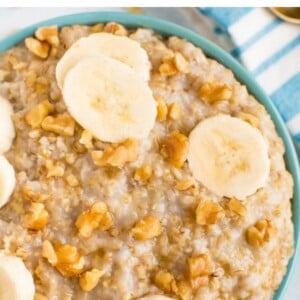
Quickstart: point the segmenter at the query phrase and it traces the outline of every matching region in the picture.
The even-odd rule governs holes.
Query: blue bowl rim
[[[207,56],[216,60],[232,70],[238,80],[246,86],[248,90],[260,103],[264,105],[271,117],[275,125],[277,132],[282,139],[286,148],[285,157],[285,161],[288,169],[292,175],[294,180],[294,193],[292,202],[293,208],[294,238],[294,243],[295,251],[289,262],[286,273],[281,283],[274,296],[273,300],[280,300],[285,291],[294,268],[297,255],[299,251],[300,245],[299,241],[300,237],[300,179],[299,162],[294,145],[283,120],[276,108],[264,91],[241,64],[218,46],[189,29],[183,27],[173,23],[150,17],[122,12],[100,12],[89,12],[66,15],[53,18],[31,25],[5,38],[0,41],[0,53],[10,48],[24,40],[28,36],[33,35],[36,29],[41,26],[56,25],[60,27],[69,25],[78,24],[85,25],[115,21],[129,27],[140,27],[149,28],[164,35],[169,36],[175,35],[191,42],[202,49]]]

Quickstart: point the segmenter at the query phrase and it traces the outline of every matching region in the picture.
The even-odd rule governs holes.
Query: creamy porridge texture
[[[201,50],[190,43],[177,37],[164,38],[149,29],[127,29],[115,22],[90,26],[72,25],[58,30],[56,26],[38,29],[34,36],[0,55],[0,96],[13,107],[13,126],[3,144],[0,135],[0,175],[6,194],[0,197],[0,299],[66,300],[71,299],[128,300],[133,299],[156,300],[180,299],[184,300],[235,299],[259,300],[271,299],[285,272],[288,261],[293,252],[293,229],[290,200],[292,196],[293,181],[284,164],[284,147],[265,108],[255,100],[235,78],[232,72],[214,60],[206,57]],[[11,282],[11,287],[7,289],[2,282]],[[11,114],[8,106],[6,117]]]

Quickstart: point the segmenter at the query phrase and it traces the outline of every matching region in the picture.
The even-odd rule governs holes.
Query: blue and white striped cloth
[[[232,55],[241,60],[269,95],[272,100],[281,114],[295,141],[300,155],[300,26],[287,23],[276,17],[267,8],[202,8],[201,11],[205,14],[211,17],[224,29],[230,34],[236,47],[231,51]]]

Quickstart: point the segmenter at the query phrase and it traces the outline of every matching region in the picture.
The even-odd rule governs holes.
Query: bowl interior
[[[175,35],[191,42],[202,49],[207,56],[215,59],[233,71],[238,80],[247,86],[249,92],[265,106],[275,124],[277,132],[281,137],[285,145],[285,159],[287,167],[294,179],[294,194],[292,202],[293,213],[295,249],[294,256],[290,259],[286,273],[279,287],[274,296],[274,300],[279,300],[283,295],[292,272],[299,247],[300,223],[299,213],[300,209],[300,178],[299,163],[293,143],[285,125],[281,117],[271,101],[262,89],[251,76],[235,59],[213,43],[200,36],[192,31],[172,23],[153,18],[125,13],[111,12],[92,12],[69,15],[55,18],[44,21],[25,28],[10,36],[0,41],[0,53],[14,46],[28,36],[32,35],[36,29],[41,26],[54,25],[63,26],[75,24],[90,24],[114,21],[121,23],[129,27],[141,27],[150,28],[167,36]]]

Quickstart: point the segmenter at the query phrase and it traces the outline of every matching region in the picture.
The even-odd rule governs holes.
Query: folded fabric
[[[230,34],[235,45],[235,49],[232,49],[231,54],[240,60],[245,65],[268,94],[275,105],[281,114],[294,139],[300,155],[300,26],[287,23],[276,17],[267,8],[207,8],[200,8],[201,12],[211,17],[225,30]]]

